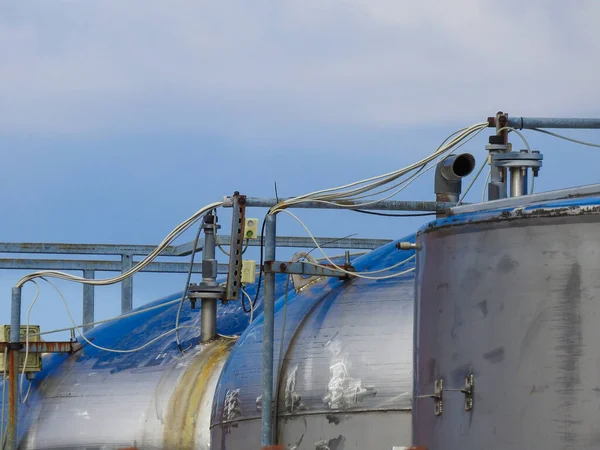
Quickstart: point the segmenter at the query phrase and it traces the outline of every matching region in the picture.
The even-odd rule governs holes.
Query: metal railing
[[[97,272],[125,272],[137,263],[135,256],[144,257],[156,248],[151,245],[87,244],[44,243],[0,243],[0,253],[63,255],[88,255],[117,256],[118,259],[110,260],[62,259],[0,258],[0,270],[56,270],[81,271],[84,278],[94,279]],[[370,250],[390,242],[392,240],[361,238],[337,238],[318,237],[317,241],[321,247],[348,250]],[[154,261],[144,268],[140,272],[163,273],[187,273],[190,268],[189,262]],[[94,323],[94,285],[83,284],[83,305],[82,324]],[[130,277],[121,283],[121,313],[127,313],[133,309],[133,279]],[[277,239],[277,247],[298,248],[314,248],[314,240],[306,237],[279,237]],[[193,241],[176,246],[169,246],[161,253],[160,257],[180,257],[189,256],[193,250]],[[230,236],[221,235],[216,237],[219,245],[226,246],[230,245]],[[228,264],[218,264],[218,274],[227,274]],[[248,240],[248,246],[260,246],[261,241],[260,237]],[[194,263],[192,273],[202,273],[202,263]],[[201,252],[204,244],[203,239],[199,239],[195,252]]]

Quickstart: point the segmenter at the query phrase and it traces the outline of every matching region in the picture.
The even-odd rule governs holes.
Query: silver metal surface
[[[527,183],[527,168],[515,167],[517,168],[510,168],[510,197],[518,197],[522,196],[527,195],[528,184]]]
[[[592,185],[551,191],[529,195],[526,199],[520,198],[506,198],[487,202],[468,205],[455,206],[450,209],[450,214],[454,215],[493,210],[511,207],[516,207],[526,205],[532,205],[545,201],[565,199],[591,196],[600,194],[600,183]]]
[[[581,208],[577,214],[562,203],[539,208],[535,217],[513,216],[509,219],[490,220],[425,229],[417,238],[423,249],[418,253],[415,322],[415,367],[414,444],[437,450],[597,449],[600,445],[600,433],[597,422],[597,413],[600,407],[599,387],[600,331],[597,319],[600,315],[600,285],[597,271],[600,254],[599,214],[594,206],[598,199],[590,199],[590,209]],[[432,414],[433,400],[423,396],[433,392],[435,379],[444,379],[444,413],[438,417]],[[465,409],[465,378],[474,373],[473,403],[471,412]]]

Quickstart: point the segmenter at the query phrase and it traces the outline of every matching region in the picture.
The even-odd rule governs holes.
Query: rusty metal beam
[[[328,267],[324,265],[315,266],[317,265],[301,262],[268,261],[267,261],[265,263],[265,273],[274,273],[295,274],[312,276],[346,278],[348,274],[333,267]]]
[[[29,353],[69,353],[73,351],[73,343],[68,341],[64,342],[29,342],[27,345]],[[4,352],[5,348],[9,348],[9,352],[15,352],[14,350],[10,350],[10,343],[4,342],[0,342],[0,352]],[[16,352],[25,352],[26,348],[25,343],[21,343],[22,349]],[[10,374],[10,367],[9,372]]]

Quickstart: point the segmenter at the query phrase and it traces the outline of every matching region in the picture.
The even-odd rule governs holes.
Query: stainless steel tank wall
[[[384,280],[357,279],[350,281],[326,280],[314,285],[297,295],[290,294],[286,308],[282,298],[276,303],[275,365],[277,397],[277,441],[287,449],[371,449],[376,442],[379,449],[408,445],[410,441],[410,420],[412,381],[412,331],[414,288],[414,274],[410,273],[401,277]],[[239,450],[260,447],[260,419],[262,330],[263,324],[260,319],[246,331],[234,348],[221,376],[217,389],[212,419],[213,450]],[[398,251],[392,243],[358,259],[355,264],[358,270],[379,270],[409,257],[413,252]],[[411,261],[393,270],[401,271],[415,266]],[[285,331],[281,340],[281,327],[285,313]],[[282,359],[277,358],[281,344]]]
[[[222,367],[235,341],[223,338],[205,345],[199,345],[200,309],[192,310],[186,301],[181,318],[181,326],[192,327],[180,330],[182,344],[187,350],[184,356],[176,346],[174,333],[135,353],[112,353],[96,349],[84,343],[81,349],[70,356],[48,355],[44,358],[44,369],[34,379],[30,399],[19,408],[19,433],[21,448],[34,449],[111,449],[120,448],[153,449],[191,448],[210,449],[209,424],[215,386]],[[177,304],[104,324],[86,335],[94,344],[121,350],[135,348],[174,328]],[[248,324],[248,314],[244,313],[239,302],[231,302],[218,308],[217,331],[225,335],[241,334]],[[281,296],[285,287],[285,275],[277,278],[276,293]],[[180,293],[143,306],[155,306],[181,297]],[[262,310],[262,292],[257,305],[257,316]],[[247,288],[251,296],[254,292],[255,285]]]
[[[598,274],[600,255],[600,216],[597,212],[598,199],[583,199],[447,219],[433,224],[419,235],[415,323],[415,367],[414,444],[434,450],[600,449],[600,427],[597,417],[600,406],[600,280]],[[474,403],[471,411],[465,411],[465,375],[474,374]],[[434,415],[434,382],[443,378],[443,407],[441,416]]]

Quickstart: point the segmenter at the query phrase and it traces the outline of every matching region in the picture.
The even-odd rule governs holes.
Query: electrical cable
[[[436,215],[436,212],[412,213],[384,213],[375,211],[356,209],[351,209],[351,210],[359,213],[379,216],[390,217],[419,217]]]
[[[115,277],[104,279],[88,279],[63,272],[50,270],[34,272],[22,278],[17,282],[16,287],[21,287],[27,282],[33,279],[43,277],[51,277],[96,286],[104,286],[118,283],[130,277],[141,270],[153,261],[167,246],[201,218],[209,211],[213,210],[223,205],[223,202],[215,202],[200,209],[189,218],[180,224],[148,255],[134,266],[125,272]]]
[[[338,241],[352,237],[358,234],[359,233],[354,233],[343,237],[331,240],[322,244],[324,246],[329,245]],[[318,248],[314,247],[306,253],[307,256],[315,250]]]
[[[254,301],[252,305],[249,306],[254,309],[259,296],[261,284],[262,275],[263,271],[264,257],[264,236],[266,224],[266,216],[269,214],[266,214],[261,228],[260,247],[260,255],[259,270],[257,286]],[[244,303],[244,297],[242,297],[242,307],[244,311],[249,314],[250,310],[246,310]]]
[[[180,299],[176,315],[175,328],[177,330],[175,334],[177,347],[183,355],[185,352],[181,344],[178,328],[179,328],[180,318],[183,307],[188,291],[191,278],[196,251],[200,235],[202,231],[205,224],[206,215],[201,221],[194,239],[193,244],[190,261],[189,267],[181,299]]]
[[[445,144],[439,148],[431,155],[402,169],[391,172],[381,175],[358,181],[334,188],[324,189],[300,196],[281,202],[271,209],[271,213],[281,210],[292,204],[309,201],[329,202],[343,208],[352,208],[360,205],[352,204],[347,204],[336,202],[336,200],[345,199],[351,196],[364,193],[395,180],[400,177],[428,163],[443,154],[449,151],[463,140],[472,134],[488,126],[484,123],[480,123],[467,128],[462,132]],[[342,193],[336,192],[351,188],[355,188]]]
[[[485,202],[486,187],[487,187],[491,174],[491,167],[488,171],[488,173],[484,182],[482,193],[482,197],[481,201],[482,203]]]
[[[249,323],[250,325],[253,321],[254,313],[254,305],[252,299],[249,294],[245,291],[244,287],[242,285],[241,290],[241,291],[244,297],[248,299],[250,306],[250,316]]]
[[[31,337],[44,335],[53,334],[66,331],[71,331],[77,328],[81,329],[110,322],[115,321],[140,314],[148,312],[154,310],[166,307],[180,302],[180,299],[176,299],[168,302],[162,303],[158,305],[129,313],[124,314],[106,319],[79,325],[75,327],[69,327],[51,330],[38,333],[34,333],[30,334]]]
[[[338,270],[348,275],[360,278],[375,280],[387,279],[403,275],[410,272],[414,270],[414,268],[401,272],[385,276],[373,277],[363,274],[346,270],[334,263],[327,255],[320,246],[313,235],[305,224],[294,214],[287,210],[281,210],[277,212],[283,212],[291,216],[303,227],[315,244],[326,260],[334,267]],[[317,267],[324,268],[321,265],[308,262],[304,262]]]
[[[219,249],[224,255],[229,257],[230,256],[229,252],[226,251],[218,241],[218,239],[215,239],[216,243],[216,244]],[[246,243],[242,251],[242,255],[245,253],[249,246],[249,240],[251,239],[246,239]],[[215,236],[216,238],[216,234],[215,232]]]
[[[25,353],[22,372],[19,384],[19,399],[22,404],[26,402],[29,396],[31,388],[31,382],[29,383],[29,387],[24,399],[22,394],[23,388],[23,381],[25,378],[26,368],[29,355],[29,338],[30,320],[31,312],[33,307],[36,303],[39,298],[40,292],[40,288],[38,284],[35,280],[31,280],[36,286],[36,293],[34,299],[28,308],[25,335]]]
[[[503,127],[499,129],[498,128],[497,133],[498,133],[502,131],[507,130],[510,132],[515,132],[521,139],[526,147],[527,151],[531,153],[531,149],[528,142],[523,133],[516,129],[512,127]]]
[[[561,139],[585,146],[600,148],[600,144],[597,144],[579,140],[562,135],[542,129],[537,128],[533,128],[532,130],[552,136]]]
[[[149,346],[163,338],[175,332],[178,330],[174,328],[154,338],[142,345],[133,349],[119,350],[121,349],[112,349],[100,346],[87,339],[76,324],[73,318],[71,311],[63,294],[55,284],[43,277],[39,277],[43,280],[50,284],[57,292],[63,302],[70,320],[73,324],[73,327],[85,342],[91,346],[100,350],[115,353],[133,353],[141,350]],[[198,330],[198,326],[182,326],[178,329],[192,329]]]
[[[457,203],[458,207],[464,200],[466,196],[476,181],[479,177],[488,162],[487,159],[486,159],[472,179],[464,193],[461,197]]]

